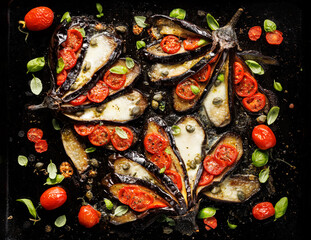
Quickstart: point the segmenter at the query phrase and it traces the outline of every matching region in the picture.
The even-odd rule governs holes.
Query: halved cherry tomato
[[[212,58],[209,62],[209,64],[215,63],[217,60],[219,56],[219,54],[217,54],[213,57]]]
[[[154,154],[159,153],[166,149],[166,148],[168,145],[168,141],[161,135],[157,133],[151,133],[147,135],[146,135],[144,139],[144,145],[147,152]]]
[[[42,139],[38,141],[35,143],[35,150],[39,153],[41,153],[47,151],[48,147],[48,144],[46,140],[42,140]]]
[[[25,15],[24,20],[26,24],[27,29],[28,29],[31,31],[40,31],[45,29],[51,26],[53,22],[54,17],[54,13],[53,12],[50,8],[41,6],[42,7],[37,7],[32,9]]]
[[[191,85],[193,85],[199,88],[199,87],[198,83],[194,80],[188,78],[182,81],[177,85],[176,90],[176,94],[181,98],[186,100],[190,100],[195,98],[196,94],[193,93],[191,89]]]
[[[106,98],[109,94],[109,89],[103,81],[98,81],[96,85],[91,89],[88,92],[87,96],[90,101],[94,102],[99,103],[105,100]]]
[[[243,106],[248,110],[252,112],[257,112],[264,108],[266,103],[266,99],[265,95],[260,93],[257,93],[249,97],[244,98],[242,101]]]
[[[129,185],[121,188],[118,193],[118,198],[120,202],[124,204],[129,205],[132,199],[133,194],[134,196],[134,191],[137,190],[139,190],[139,187],[134,185]]]
[[[163,152],[155,154],[151,157],[151,161],[161,169],[165,167],[166,170],[169,169],[172,160],[170,155],[164,151]]]
[[[28,140],[35,143],[42,139],[43,135],[43,131],[41,129],[37,128],[30,128],[27,133],[27,136]]]
[[[117,90],[124,86],[124,85],[126,81],[126,74],[119,74],[113,73],[108,70],[105,74],[103,79],[104,81],[111,89],[116,90]]]
[[[96,125],[93,131],[93,132],[88,135],[88,138],[91,143],[96,146],[103,146],[107,144],[110,140],[110,132],[108,128],[102,125]]]
[[[268,218],[274,215],[275,214],[275,210],[272,204],[273,203],[267,202],[263,202],[259,203],[253,207],[252,212],[253,216],[258,220],[263,220]]]
[[[253,95],[257,91],[258,87],[257,80],[248,73],[246,72],[245,71],[243,79],[237,84],[235,86],[235,90],[238,96],[243,97],[249,97]]]
[[[135,189],[137,190],[134,190],[134,195],[133,193],[132,198],[129,205],[133,210],[140,212],[146,211],[149,207],[154,201],[154,197],[149,193],[145,191],[139,190]]]
[[[211,66],[208,64],[206,64],[203,69],[202,69],[197,73],[193,76],[191,77],[194,79],[199,82],[207,82],[205,81],[209,80],[210,75],[211,71]]]
[[[84,103],[87,99],[87,95],[81,94],[80,96],[70,101],[69,103],[75,106],[78,106]]]
[[[260,37],[262,32],[262,30],[260,26],[254,26],[250,28],[248,32],[249,39],[253,41],[257,41]]]
[[[164,37],[161,42],[160,45],[163,51],[170,54],[174,54],[174,53],[178,52],[181,47],[181,43],[179,42],[179,38],[173,35],[169,35],[165,37]]]
[[[234,83],[237,84],[243,79],[244,73],[244,69],[241,63],[237,62],[234,62],[234,67],[233,65],[234,71]]]
[[[204,169],[199,182],[198,185],[200,186],[204,186],[210,183],[211,181],[212,183],[212,181],[214,177],[215,176],[209,173]]]
[[[40,203],[43,208],[47,210],[53,210],[61,206],[66,202],[67,198],[67,194],[65,190],[63,188],[59,187],[52,187],[43,192],[43,193],[40,198]]]
[[[217,175],[221,174],[226,167],[227,166],[226,162],[212,156],[209,155],[205,157],[203,164],[204,169],[209,173],[213,175]]]
[[[75,52],[76,52],[81,48],[83,40],[83,36],[82,36],[81,32],[76,29],[71,29],[67,30],[67,38],[63,45],[65,47],[70,49]]]
[[[187,39],[183,41],[183,45],[185,50],[190,51],[195,49],[199,47],[198,42],[199,44],[200,38],[196,37],[188,37]]]
[[[206,230],[208,230],[208,232],[211,228],[214,229],[217,227],[217,219],[213,216],[214,217],[205,218],[203,221],[205,225]]]
[[[228,165],[226,166],[231,166],[235,161],[237,157],[238,153],[236,148],[234,146],[227,144],[222,144],[218,146],[215,151],[214,157],[225,162]]]
[[[276,138],[272,130],[267,126],[263,124],[255,126],[252,132],[252,138],[257,147],[263,150],[265,150],[274,147],[276,144]]]
[[[64,83],[67,77],[67,72],[64,68],[58,75],[57,73],[57,85],[60,86]]]
[[[166,169],[165,174],[170,177],[179,190],[183,189],[182,188],[182,181],[181,177],[178,172],[177,172],[173,170],[167,170]]]
[[[89,124],[74,124],[74,128],[77,133],[82,136],[86,136],[90,134],[94,131],[95,127],[95,125]]]
[[[118,127],[121,129],[127,134],[127,138],[125,139],[120,137],[117,132],[116,129],[117,128],[114,128],[111,134],[111,140],[112,144],[116,150],[120,151],[124,151],[128,149],[132,144],[133,140],[133,134],[131,130],[129,128],[121,126],[122,127]]]
[[[78,220],[81,225],[87,228],[90,228],[94,226],[99,223],[100,217],[101,217],[101,213],[93,208],[92,206],[88,205],[81,207],[78,216]]]
[[[64,69],[67,70],[68,70],[72,68],[76,65],[77,60],[77,56],[76,56],[75,52],[68,48],[64,48],[59,51],[59,57],[61,57],[63,59],[65,67],[64,65]]]
[[[148,209],[155,208],[163,208],[168,206],[168,205],[161,201],[157,200],[156,199],[153,203],[148,206]]]
[[[283,39],[283,33],[277,30],[276,30],[272,32],[267,32],[266,35],[266,40],[269,44],[274,45],[280,45],[282,43]]]

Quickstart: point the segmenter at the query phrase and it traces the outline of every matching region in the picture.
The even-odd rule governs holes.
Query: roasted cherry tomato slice
[[[113,73],[108,70],[105,74],[103,79],[104,81],[111,89],[116,90],[117,90],[124,86],[124,85],[126,81],[126,74],[119,74]]]
[[[164,151],[163,152],[156,154],[155,154],[151,157],[151,161],[161,169],[165,167],[166,170],[169,169],[172,160],[170,155]]]
[[[255,27],[251,27],[248,32],[249,39],[253,41],[257,41],[260,37],[262,32],[262,30],[260,26],[253,26]]]
[[[228,165],[226,166],[231,166],[236,160],[238,154],[237,150],[234,146],[227,144],[222,144],[218,146],[215,151],[214,157],[220,160],[225,162]]]
[[[235,85],[235,90],[238,96],[243,97],[249,97],[253,95],[257,91],[258,87],[256,79],[249,74],[250,73],[245,72],[243,78],[239,83]]]
[[[133,134],[131,130],[129,128],[125,127],[119,127],[119,129],[114,128],[111,135],[111,140],[112,144],[116,150],[120,151],[124,151],[128,149],[132,144],[133,140]],[[118,131],[123,131],[126,133],[127,137],[128,138],[121,137],[118,133]]]
[[[217,60],[219,56],[219,54],[217,54],[213,57],[212,58],[209,62],[209,64],[215,63]]]
[[[191,77],[194,79],[199,82],[205,82],[210,79],[209,78],[211,73],[211,66],[208,64],[207,63],[203,69],[202,69],[197,73],[193,76]]]
[[[67,77],[67,72],[64,68],[58,75],[57,73],[57,85],[60,86],[64,83]]]
[[[27,29],[31,31],[40,31],[46,29],[52,25],[54,17],[54,13],[53,12],[50,8],[41,6],[42,7],[37,7],[32,9],[25,15],[24,20],[26,24]]]
[[[128,185],[130,186],[125,186],[120,189],[118,193],[118,198],[121,203],[128,205],[130,205],[131,199],[132,201],[132,196],[134,195],[134,191],[136,190],[140,190],[138,186]]]
[[[95,125],[89,124],[76,124],[75,123],[74,128],[78,134],[82,136],[86,136],[90,134],[94,131],[95,127]]]
[[[267,202],[263,202],[259,203],[253,207],[252,212],[253,216],[258,220],[263,220],[268,218],[274,215],[275,214],[275,210],[272,204],[273,203]]]
[[[105,100],[106,98],[109,94],[109,89],[103,81],[98,81],[96,85],[91,89],[88,92],[87,96],[90,101],[94,102],[99,103]]]
[[[157,200],[156,199],[153,203],[148,206],[148,209],[155,208],[163,208],[169,206],[163,202]]]
[[[179,42],[179,38],[175,36],[171,35],[167,35],[169,36],[164,37],[161,42],[160,45],[162,49],[165,53],[173,54],[178,52],[181,47],[181,43]]]
[[[91,143],[96,146],[103,146],[107,144],[110,140],[110,132],[108,128],[102,125],[96,125],[93,131],[93,132],[88,135],[88,138]]]
[[[88,205],[81,207],[78,216],[78,220],[81,225],[87,228],[90,228],[94,226],[99,223],[100,217],[101,217],[101,213],[93,208],[92,206]]]
[[[42,140],[42,139],[38,141],[35,143],[35,148],[36,152],[40,153],[45,152],[48,150],[48,144],[46,140]]]
[[[67,32],[67,38],[65,42],[64,43],[64,47],[68,48],[75,52],[76,52],[81,48],[83,41],[83,37],[81,33],[81,32],[76,29],[69,29]]]
[[[75,52],[68,48],[63,48],[63,49],[59,51],[59,57],[61,57],[63,59],[65,67],[64,65],[64,69],[67,70],[68,70],[72,68],[76,65],[77,60],[77,56],[76,56]]]
[[[178,84],[176,88],[176,94],[181,98],[186,100],[190,100],[195,98],[196,94],[194,94],[191,88],[192,85],[198,87],[199,89],[199,86],[197,82],[191,79],[185,79]]]
[[[35,143],[42,139],[43,135],[43,131],[41,129],[37,128],[30,128],[27,133],[27,137],[29,141],[30,139],[30,141]]]
[[[75,106],[78,106],[84,103],[87,99],[87,95],[81,94],[81,95],[73,100],[72,99],[69,103]]]
[[[129,205],[134,211],[142,212],[146,211],[149,207],[154,201],[154,197],[149,193],[141,190],[134,190],[134,195],[133,193],[132,198]]]
[[[234,71],[234,83],[237,84],[243,79],[244,75],[244,69],[241,63],[237,62],[234,62],[234,67],[233,65]]]
[[[274,45],[280,45],[282,43],[283,39],[283,33],[277,30],[276,30],[272,32],[267,32],[266,35],[266,40],[269,44]]]
[[[178,172],[177,172],[173,170],[167,170],[166,169],[165,174],[170,177],[179,190],[183,189],[182,188],[182,181],[181,177]]]
[[[203,163],[204,168],[208,173],[213,175],[217,175],[221,174],[226,167],[227,166],[226,162],[223,161],[214,157],[215,156],[206,156]]]
[[[161,135],[157,133],[151,133],[147,135],[146,135],[144,139],[144,146],[147,152],[154,154],[159,153],[166,149],[166,148],[168,145],[168,141]]]
[[[267,126],[263,124],[255,126],[252,132],[252,138],[257,147],[263,150],[266,150],[275,146],[276,144],[276,138],[272,130]]]
[[[203,171],[203,172],[201,176],[200,180],[198,184],[199,186],[203,186],[207,185],[212,182],[212,181],[214,177],[215,176],[211,174],[204,170]]]
[[[52,210],[57,208],[61,206],[66,202],[67,198],[67,194],[65,190],[63,188],[59,187],[52,187],[43,192],[43,193],[40,198],[40,203],[43,208],[47,210]]]
[[[199,44],[200,38],[194,37],[188,37],[187,39],[183,41],[183,45],[185,50],[189,51],[194,50],[199,47],[198,42]]]
[[[258,93],[255,94],[249,97],[244,98],[242,101],[243,106],[248,110],[252,112],[257,112],[261,110],[265,107],[266,102],[266,98],[264,94]]]
[[[217,227],[217,219],[213,216],[214,217],[205,218],[203,221],[205,225],[206,230],[210,230],[211,228],[214,229]]]

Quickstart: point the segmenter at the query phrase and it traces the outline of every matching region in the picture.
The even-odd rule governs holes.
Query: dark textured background
[[[219,208],[216,215],[218,222],[217,230],[206,232],[199,219],[200,231],[189,239],[304,239],[309,207],[309,179],[310,159],[308,151],[311,147],[309,137],[310,131],[308,113],[310,109],[310,69],[309,65],[310,49],[310,23],[306,5],[296,1],[289,2],[279,1],[262,1],[255,3],[244,1],[235,3],[222,1],[190,1],[186,3],[178,1],[137,1],[133,2],[121,1],[46,1],[41,0],[15,1],[11,3],[8,10],[4,7],[1,13],[4,39],[8,28],[8,42],[1,44],[1,50],[3,51],[1,67],[3,74],[1,79],[2,87],[1,101],[5,107],[1,119],[2,123],[4,144],[1,145],[1,198],[1,230],[6,239],[119,239],[188,239],[175,232],[168,235],[162,234],[162,225],[157,223],[143,231],[137,230],[131,226],[113,227],[109,230],[103,223],[88,231],[80,227],[76,218],[81,201],[75,199],[84,195],[84,191],[75,187],[69,181],[63,184],[69,193],[67,204],[50,213],[38,208],[38,213],[42,220],[34,225],[28,220],[29,215],[25,205],[14,201],[18,198],[30,198],[36,206],[44,189],[45,177],[37,176],[33,173],[33,165],[38,161],[48,162],[51,158],[56,164],[67,159],[61,144],[59,133],[52,128],[51,119],[55,117],[50,110],[31,112],[25,110],[26,104],[40,102],[49,87],[46,68],[35,75],[41,79],[44,85],[44,91],[38,96],[32,95],[29,89],[30,74],[26,74],[26,63],[32,58],[45,55],[52,31],[64,12],[70,11],[71,15],[88,14],[97,15],[95,3],[100,2],[103,6],[103,22],[127,25],[130,29],[135,15],[149,15],[155,13],[168,14],[173,9],[179,7],[187,11],[186,19],[207,28],[205,17],[198,16],[197,9],[211,13],[222,26],[228,22],[237,9],[242,6],[245,10],[235,28],[243,50],[255,49],[266,55],[274,57],[280,62],[279,66],[269,67],[264,76],[257,78],[264,87],[272,89],[273,80],[281,82],[285,91],[278,93],[281,111],[276,123],[271,126],[276,134],[278,142],[273,151],[274,155],[288,162],[296,168],[292,168],[279,161],[269,161],[275,193],[268,184],[264,185],[262,191],[244,204],[236,205],[210,202],[206,199],[202,205],[212,205]],[[24,40],[24,35],[17,30],[18,23],[30,9],[42,5],[49,6],[57,16],[52,27],[44,31],[30,34],[27,44]],[[271,220],[259,222],[254,220],[250,215],[251,207],[258,202],[266,200],[274,204],[283,196],[289,197],[289,205],[286,215],[275,222]],[[271,19],[277,24],[277,28],[284,33],[284,42],[279,46],[268,46],[263,36],[256,42],[252,42],[247,39],[247,31],[253,25],[263,25],[264,19]],[[49,152],[38,155],[24,134],[31,127],[35,126],[42,128],[44,132],[44,137],[49,143]],[[127,54],[136,59],[138,57],[133,43],[140,38],[129,33],[127,37]],[[67,215],[67,225],[63,228],[55,228],[54,220],[63,213]],[[29,167],[25,168],[18,165],[17,156],[21,154],[30,158]],[[239,227],[230,231],[226,222],[228,218]],[[51,225],[53,230],[49,233],[45,232],[45,225]],[[294,109],[289,109],[290,103],[294,103]],[[6,220],[10,216],[14,217],[10,220]]]

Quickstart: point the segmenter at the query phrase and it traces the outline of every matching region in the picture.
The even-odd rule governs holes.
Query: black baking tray
[[[4,239],[224,239],[302,239],[306,237],[309,207],[309,176],[310,158],[308,153],[310,148],[310,121],[308,117],[310,110],[310,69],[309,65],[310,49],[310,28],[308,18],[307,4],[296,1],[259,1],[255,2],[245,1],[232,2],[226,1],[190,1],[186,2],[176,1],[80,1],[69,0],[63,1],[31,0],[27,1],[15,0],[2,10],[2,16],[5,21],[2,30],[7,29],[7,41],[1,45],[6,60],[1,67],[3,73],[1,93],[1,101],[4,106],[1,116],[4,144],[1,144],[1,208],[1,233]],[[277,157],[286,161],[294,167],[279,161],[269,162],[272,170],[273,186],[263,186],[262,192],[241,205],[218,203],[204,200],[202,205],[213,205],[220,209],[217,212],[218,226],[215,230],[207,232],[199,221],[200,231],[189,237],[180,235],[176,230],[170,234],[161,233],[163,225],[156,223],[145,229],[141,229],[130,224],[116,227],[101,224],[89,230],[80,227],[76,218],[81,202],[75,199],[81,195],[80,188],[65,183],[69,197],[67,203],[59,209],[52,212],[38,210],[41,220],[34,225],[28,220],[29,216],[26,207],[15,200],[23,197],[32,199],[35,205],[39,202],[39,198],[46,186],[42,186],[46,178],[34,175],[32,166],[38,161],[48,162],[51,158],[54,162],[68,160],[61,144],[59,132],[53,129],[50,119],[59,117],[49,110],[34,112],[26,111],[26,105],[40,102],[49,87],[46,69],[35,75],[43,80],[44,89],[40,96],[34,96],[29,89],[30,74],[26,74],[26,64],[28,60],[47,53],[47,48],[51,34],[57,23],[43,32],[31,33],[26,44],[23,34],[18,31],[18,23],[31,8],[38,6],[49,6],[55,13],[58,21],[64,12],[70,11],[72,15],[89,14],[96,15],[95,2],[99,2],[103,5],[104,21],[108,23],[124,24],[131,28],[134,15],[168,14],[173,9],[179,7],[188,11],[186,19],[207,28],[205,17],[198,16],[198,10],[211,13],[221,25],[227,23],[239,6],[245,10],[235,28],[242,50],[257,50],[266,55],[275,57],[281,65],[270,67],[267,71],[261,81],[262,86],[272,90],[273,80],[281,82],[285,91],[277,93],[281,110],[277,123],[271,125],[277,136],[277,144],[274,151]],[[274,203],[285,195],[289,200],[289,205],[285,216],[275,221],[255,221],[250,216],[251,206],[260,201],[270,201]],[[279,46],[269,46],[262,37],[256,42],[248,41],[247,30],[254,25],[262,25],[265,19],[270,19],[276,22],[277,26],[284,34],[284,42]],[[50,143],[48,153],[37,154],[25,136],[28,129],[35,126],[41,127]],[[136,59],[139,58],[133,44],[140,38],[129,33],[127,37],[127,54]],[[62,228],[55,228],[54,221],[61,214],[67,215],[67,225]],[[27,156],[30,160],[29,167],[24,168],[18,165],[16,157],[21,154]],[[228,229],[227,218],[239,225],[235,230]],[[45,231],[48,224],[53,228],[50,232]],[[289,108],[289,104],[294,104],[294,108]],[[143,75],[139,81],[145,80]],[[138,82],[136,87],[142,86]]]

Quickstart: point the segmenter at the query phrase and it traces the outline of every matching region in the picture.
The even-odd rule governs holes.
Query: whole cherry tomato
[[[274,215],[275,214],[275,210],[272,204],[273,203],[267,202],[263,202],[259,203],[253,207],[252,212],[253,216],[258,220],[263,220],[268,218]]]
[[[53,12],[50,8],[41,6],[42,7],[37,7],[32,9],[25,15],[24,20],[25,23],[28,30],[29,29],[31,31],[40,31],[46,29],[52,25],[54,17],[54,13]]]
[[[88,205],[81,207],[78,215],[78,219],[80,224],[87,228],[90,228],[99,223],[100,217],[101,217],[101,213],[93,208],[92,206]]]
[[[40,200],[40,202],[43,208],[47,210],[52,210],[57,208],[61,206],[66,202],[67,198],[67,194],[65,190],[63,188],[59,187],[52,187],[48,189],[41,195]]]
[[[252,138],[257,147],[263,150],[265,150],[274,147],[276,143],[276,138],[274,134],[270,128],[268,126],[261,124],[262,125],[258,125],[253,129],[252,134]]]

